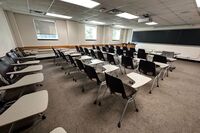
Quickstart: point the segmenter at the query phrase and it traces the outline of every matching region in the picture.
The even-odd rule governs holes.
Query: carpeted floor
[[[40,122],[29,130],[24,132],[37,133],[48,133],[53,129],[60,126],[66,129],[67,133],[199,133],[200,131],[200,63],[196,63],[179,60],[175,62],[176,69],[172,72],[169,73],[169,77],[167,77],[162,81],[160,81],[160,88],[155,87],[151,95],[148,92],[152,82],[149,83],[139,89],[136,98],[136,102],[139,112],[135,112],[135,108],[133,102],[129,105],[126,112],[120,129],[116,127],[126,101],[121,98],[122,97],[110,96],[108,92],[106,96],[102,101],[102,106],[94,105],[93,103],[96,93],[98,87],[95,82],[88,80],[84,74],[75,74],[75,77],[82,78],[76,82],[78,83],[73,82],[72,77],[63,75],[65,71],[60,69],[60,67],[54,65],[51,59],[50,60],[42,61],[44,68],[43,72],[45,76],[45,80],[42,89],[48,90],[49,94],[49,103],[48,108],[45,113],[46,113],[47,119]],[[85,93],[81,93],[81,88],[84,84]]]

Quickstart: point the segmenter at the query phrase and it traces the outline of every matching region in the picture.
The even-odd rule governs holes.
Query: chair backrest
[[[116,46],[116,49],[120,49],[120,46]]]
[[[114,56],[108,53],[107,54],[107,59],[109,63],[114,63],[116,65],[114,58]]]
[[[56,50],[52,47],[52,51],[53,50],[56,57],[60,57],[59,56]]]
[[[102,51],[107,52],[107,51],[106,47],[102,47]]]
[[[98,46],[96,46],[96,49],[100,51],[100,47]]]
[[[68,63],[69,62],[64,53],[62,51],[61,53],[61,57]]]
[[[84,53],[84,51],[82,47],[80,46],[79,48],[80,52]]]
[[[95,49],[95,47],[96,46],[92,45],[92,48]]]
[[[98,85],[100,82],[100,81],[96,72],[94,68],[88,65],[85,65],[84,70],[88,77],[92,80],[92,79],[96,79]]]
[[[77,65],[80,71],[84,70],[84,66],[81,60],[77,59],[75,59]]]
[[[7,54],[6,52],[6,56],[8,56],[10,58],[16,63],[18,61],[17,57],[18,58],[16,54],[12,52],[8,52]]]
[[[23,56],[24,57],[28,55],[24,52],[24,50],[23,49],[18,47],[18,48],[15,49],[20,52]]]
[[[138,49],[138,52],[137,57],[139,58],[146,59],[147,57],[146,53],[144,49]]]
[[[90,53],[88,49],[86,48],[84,48],[85,53],[86,55],[90,55]]]
[[[111,46],[109,47],[114,49],[114,46],[113,45],[109,45]]]
[[[126,51],[126,56],[133,57],[134,57],[133,51],[129,50]]]
[[[126,95],[122,81],[118,78],[112,76],[106,73],[105,72],[105,77],[107,86],[110,90],[111,93],[121,93],[122,97],[124,98],[128,97]]]
[[[61,56],[63,58],[60,50],[57,50],[60,58]]]
[[[74,60],[71,55],[67,55],[69,59],[71,64],[75,66],[76,66],[76,64]]]
[[[136,52],[135,48],[130,48],[130,51],[135,52]]]
[[[154,61],[163,63],[167,63],[167,57],[160,55],[154,55],[153,60]]]
[[[132,69],[134,69],[133,61],[131,57],[127,56],[122,56],[122,59],[121,64],[125,67],[131,66]]]
[[[114,48],[112,48],[110,47],[108,51],[110,52],[108,53],[114,53]]]
[[[174,52],[164,51],[162,51],[162,55],[169,58],[174,58],[174,54],[175,56]]]
[[[99,59],[105,61],[105,59],[102,52],[101,51],[97,51],[97,55]]]
[[[119,48],[119,49],[116,50],[117,55],[123,55],[123,50]]]
[[[14,71],[14,67],[12,66],[11,65],[9,60],[8,57],[4,56],[5,57],[1,57],[0,60],[0,73],[8,82],[10,80],[10,76],[9,78],[10,75],[8,75],[5,73],[12,71]]]
[[[147,75],[156,76],[156,67],[155,63],[148,61],[144,60],[140,60],[138,69],[139,71],[140,72]]]
[[[123,50],[127,50],[126,51],[129,49],[125,46],[123,46]]]
[[[93,49],[91,49],[91,56],[95,58],[97,58],[95,53]]]
[[[80,50],[78,46],[75,46],[77,52],[80,52]]]

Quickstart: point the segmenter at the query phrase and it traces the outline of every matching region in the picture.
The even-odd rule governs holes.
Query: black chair
[[[123,46],[123,51],[127,51],[129,49],[125,46]]]
[[[137,113],[138,111],[135,101],[136,92],[138,92],[135,89],[125,84],[123,84],[123,82],[118,78],[117,78],[105,73],[106,84],[109,89],[112,95],[113,94],[120,94],[123,99],[127,100],[126,104],[124,108],[118,123],[118,127],[120,128],[121,127],[121,123],[127,108],[129,103],[132,102],[134,102],[136,110]]]
[[[164,63],[167,64],[167,57],[160,55],[154,55],[153,60],[153,61],[158,62]]]
[[[86,54],[85,53],[82,47],[80,45],[79,49],[82,55]]]
[[[135,48],[130,48],[130,51],[134,52],[132,53],[136,52]]]
[[[133,51],[129,50],[126,51],[126,56],[133,58],[134,56],[134,55]]]
[[[147,59],[147,55],[144,49],[138,49],[137,57],[143,59],[147,60],[145,59]]]
[[[119,48],[119,49],[116,50],[117,55],[123,55],[123,50]]]
[[[110,45],[110,48],[114,49],[114,46],[112,45]]]
[[[122,61],[121,62],[122,66],[124,66],[124,71],[126,74],[126,69],[125,68],[132,67],[130,68],[134,69],[133,61],[131,57],[127,56],[122,56]]]
[[[139,72],[149,76],[154,77],[154,78],[151,88],[149,92],[151,95],[152,90],[154,86],[155,81],[157,80],[157,87],[159,87],[159,73],[156,72],[156,67],[155,63],[148,61],[144,60],[140,60],[138,68]]]
[[[86,55],[90,55],[90,53],[88,49],[86,48],[84,48],[85,53]]]
[[[80,52],[80,50],[78,46],[75,46],[77,52]]]
[[[96,49],[100,51],[100,47],[98,46],[96,46]]]
[[[88,65],[85,65],[84,70],[89,79],[91,80],[95,79],[97,83],[98,86],[99,84],[100,86],[101,82],[97,74],[95,69],[92,67]],[[85,91],[83,86],[82,91],[83,93]]]
[[[97,57],[101,60],[105,61],[105,59],[103,53],[101,51],[97,51]]]
[[[55,55],[54,60],[54,64],[58,65],[56,61],[57,58],[58,60],[59,56],[59,55],[56,50],[52,47],[52,49]]]
[[[108,49],[109,53],[114,53],[114,48],[109,47],[111,48]]]
[[[95,49],[95,47],[96,46],[92,45],[92,48]]]
[[[116,65],[116,63],[114,59],[114,56],[111,54],[107,53],[107,60],[111,65],[112,63]]]
[[[93,49],[91,49],[91,56],[95,58],[97,58],[95,53]]]
[[[106,47],[102,47],[102,51],[107,52],[107,51]]]
[[[119,49],[121,49],[120,46],[116,46],[116,50]]]

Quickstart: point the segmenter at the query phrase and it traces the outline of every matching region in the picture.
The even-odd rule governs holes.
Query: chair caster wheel
[[[149,90],[149,94],[152,94],[151,90],[150,92]]]
[[[70,75],[69,71],[67,74],[68,75]]]
[[[93,104],[97,105],[95,104],[97,104],[97,100],[95,100]]]
[[[159,85],[156,86],[159,87]]]
[[[46,119],[46,116],[44,114],[42,117],[42,120]]]
[[[121,128],[121,123],[119,121],[118,126],[118,128]]]
[[[41,84],[38,86],[42,87],[44,85]]]
[[[101,106],[101,102],[100,101],[98,105]]]
[[[165,80],[163,78],[160,80]]]
[[[139,111],[136,107],[136,112],[140,112]]]

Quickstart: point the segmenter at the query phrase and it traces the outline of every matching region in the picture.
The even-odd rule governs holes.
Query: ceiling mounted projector
[[[152,20],[149,14],[145,14],[143,15],[142,16],[142,17],[138,19],[138,23],[146,23],[151,21]]]

